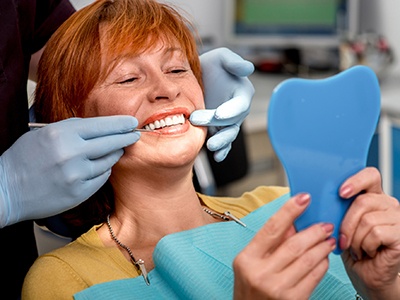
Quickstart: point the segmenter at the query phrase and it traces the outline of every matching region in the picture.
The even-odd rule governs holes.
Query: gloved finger
[[[192,112],[189,118],[189,120],[192,125],[199,126],[217,126],[215,125],[210,125],[214,119],[214,117],[216,109],[203,109],[201,110],[197,110]]]
[[[246,113],[246,115],[241,115],[234,117],[226,119],[219,119],[215,118],[216,110],[217,109],[207,109],[203,110],[197,110],[193,112],[192,113],[189,119],[190,122],[195,126],[229,126],[233,124],[241,124],[248,113]]]
[[[213,156],[215,161],[218,162],[220,162],[224,160],[230,151],[232,146],[230,143],[229,145],[224,148],[221,149],[215,152]]]
[[[222,61],[224,68],[230,73],[239,77],[246,77],[250,75],[254,72],[254,65],[250,62],[242,59],[242,57],[240,61],[227,61],[225,57]]]
[[[235,95],[233,98],[220,105],[216,110],[215,115],[214,115],[216,119],[224,120],[225,119],[230,119],[238,116],[243,120],[249,114],[250,110],[251,101],[251,97],[244,96],[240,95]]]
[[[62,121],[48,125],[48,127],[53,126],[65,126],[65,123],[68,122],[68,126],[66,129],[72,132],[76,132],[84,139],[89,139],[109,135],[120,133],[125,133],[131,131],[137,127],[138,123],[137,119],[132,116],[124,116],[108,116],[104,117],[82,118],[73,118]]]
[[[86,169],[90,170],[85,179],[86,180],[92,180],[108,172],[109,173],[111,174],[111,169],[119,160],[122,156],[123,156],[124,152],[122,149],[115,151],[95,160],[91,160],[87,163],[89,163],[91,167]]]
[[[200,57],[200,61],[208,57],[206,56],[216,55],[214,58],[215,62],[221,62],[222,66],[225,70],[233,75],[241,77],[246,77],[250,75],[254,72],[254,65],[249,61],[245,60],[237,54],[233,52],[227,48],[222,47],[222,48],[217,49],[207,52]]]
[[[84,181],[80,181],[76,186],[70,188],[70,196],[75,198],[80,201],[75,201],[75,203],[68,201],[64,201],[65,206],[61,206],[57,208],[54,208],[55,214],[60,213],[66,210],[76,206],[85,201],[101,188],[107,181],[111,174],[111,169],[108,169],[106,172],[102,173],[97,176]],[[47,213],[42,213],[44,214],[36,218],[48,217],[50,215]]]
[[[226,56],[222,59],[222,63],[225,70],[234,75],[241,77],[246,77],[250,75],[254,72],[254,65],[250,62],[246,60],[244,60],[238,55],[232,52],[234,54],[229,61]]]
[[[227,146],[233,142],[236,138],[239,132],[240,127],[235,124],[235,125],[230,126],[222,129],[209,138],[207,142],[207,148],[211,151],[216,151],[226,147]]]
[[[111,169],[108,169],[107,171],[101,174],[100,174],[96,177],[90,179],[84,182],[83,183],[82,189],[80,194],[79,195],[79,196],[85,198],[80,202],[82,202],[89,198],[103,186],[111,175]]]
[[[47,217],[61,213],[78,205],[86,200],[101,188],[105,183],[108,179],[111,173],[111,168],[105,172],[93,178],[84,181],[84,180],[79,181],[77,185],[69,187],[69,195],[67,198],[66,196],[57,198],[58,201],[57,204],[53,202],[50,205],[47,201],[46,205],[46,209],[35,210],[27,210],[26,216],[27,214],[30,219],[39,219]],[[69,197],[76,197],[74,201],[70,201]],[[27,216],[20,219],[23,220],[27,219]]]
[[[66,185],[57,187],[59,196],[57,205],[50,205],[45,209],[37,210],[33,216],[30,212],[31,218],[41,218],[49,216],[49,211],[52,211],[52,214],[56,214],[71,208],[86,200],[102,187],[111,174],[111,168],[120,158],[124,152],[123,150],[119,150],[96,160],[92,161],[88,159],[84,160],[78,160],[73,164],[69,164],[63,167],[63,173],[65,175],[61,178]],[[62,193],[63,189],[68,190],[68,194]],[[72,197],[74,201],[69,200]],[[77,170],[81,170],[78,173]]]
[[[60,174],[69,191],[73,195],[86,195],[90,192],[96,191],[102,185],[98,186],[90,187],[93,180],[98,177],[104,177],[104,174],[108,173],[108,177],[111,173],[111,169],[115,163],[117,163],[124,153],[125,152],[121,149],[113,152],[98,159],[92,160],[85,158],[81,159],[77,159],[63,166],[62,167],[62,171]]]
[[[135,143],[140,139],[141,133],[139,132],[129,132],[127,133],[110,135],[91,139],[86,141],[84,147],[81,151],[90,159],[96,159],[104,156]]]

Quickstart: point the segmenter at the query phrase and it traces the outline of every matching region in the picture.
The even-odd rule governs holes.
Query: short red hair
[[[161,39],[168,45],[178,42],[186,56],[193,72],[202,87],[201,70],[192,24],[176,10],[170,6],[153,0],[98,0],[76,12],[56,31],[47,44],[39,64],[37,87],[35,93],[35,107],[37,120],[41,122],[53,122],[72,117],[82,117],[81,110],[83,103],[98,81],[102,81],[121,59],[128,55],[139,54],[149,49]],[[102,58],[106,63],[107,69],[101,69]],[[100,37],[100,26],[103,30]],[[101,45],[106,45],[102,50]]]

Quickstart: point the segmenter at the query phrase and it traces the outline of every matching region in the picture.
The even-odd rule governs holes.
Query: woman
[[[153,130],[143,134],[136,144],[125,149],[125,154],[114,167],[109,181],[112,187],[105,198],[94,199],[90,205],[91,217],[86,213],[73,219],[81,224],[90,219],[88,223],[97,224],[71,244],[40,257],[31,269],[25,280],[23,299],[69,299],[90,287],[101,283],[141,276],[152,288],[149,272],[154,269],[153,253],[160,241],[177,233],[187,232],[210,225],[236,224],[225,220],[236,220],[239,227],[243,225],[239,219],[266,203],[288,193],[287,188],[261,187],[236,199],[209,197],[196,193],[192,181],[192,169],[194,161],[205,140],[206,128],[192,126],[188,120],[193,111],[204,108],[200,65],[190,24],[169,6],[150,0],[100,0],[78,12],[53,36],[47,48],[54,51],[44,53],[40,66],[36,96],[38,117],[40,122],[52,122],[70,117],[86,117],[128,114],[137,117],[140,127]],[[304,299],[310,296],[328,269],[328,255],[335,247],[331,224],[317,224],[297,234],[293,228],[293,221],[306,208],[310,198],[306,193],[293,197],[272,217],[233,262],[235,274],[234,294],[237,299],[274,298],[289,298]],[[353,204],[343,223],[341,243],[342,249],[350,249],[357,260],[352,260],[348,250],[344,254],[346,266],[357,290],[372,298],[385,295],[387,300],[400,297],[398,271],[400,266],[399,207],[397,201],[383,194],[380,188],[380,178],[376,171],[367,169],[352,177],[342,186],[341,193],[346,199],[365,190]],[[365,215],[381,216],[364,226]],[[382,225],[389,225],[391,236],[381,232]],[[221,295],[231,295],[233,291],[226,291],[221,287]],[[371,272],[372,265],[379,268]]]

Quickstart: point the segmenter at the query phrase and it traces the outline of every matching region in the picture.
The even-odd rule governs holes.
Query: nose
[[[163,73],[158,73],[160,74],[155,75],[150,79],[152,83],[149,87],[149,101],[153,102],[161,100],[168,100],[172,101],[176,99],[180,93],[180,87],[173,79],[169,77],[171,75]]]

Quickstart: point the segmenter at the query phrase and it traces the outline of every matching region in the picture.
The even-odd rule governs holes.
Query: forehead
[[[173,55],[179,55],[186,58],[185,49],[175,36],[164,34],[151,34],[141,38],[135,37],[132,33],[131,37],[120,38],[116,40],[114,33],[110,31],[108,25],[102,24],[99,28],[99,38],[102,70],[101,75],[106,77],[118,65],[124,60],[142,55],[145,53],[162,52]]]

